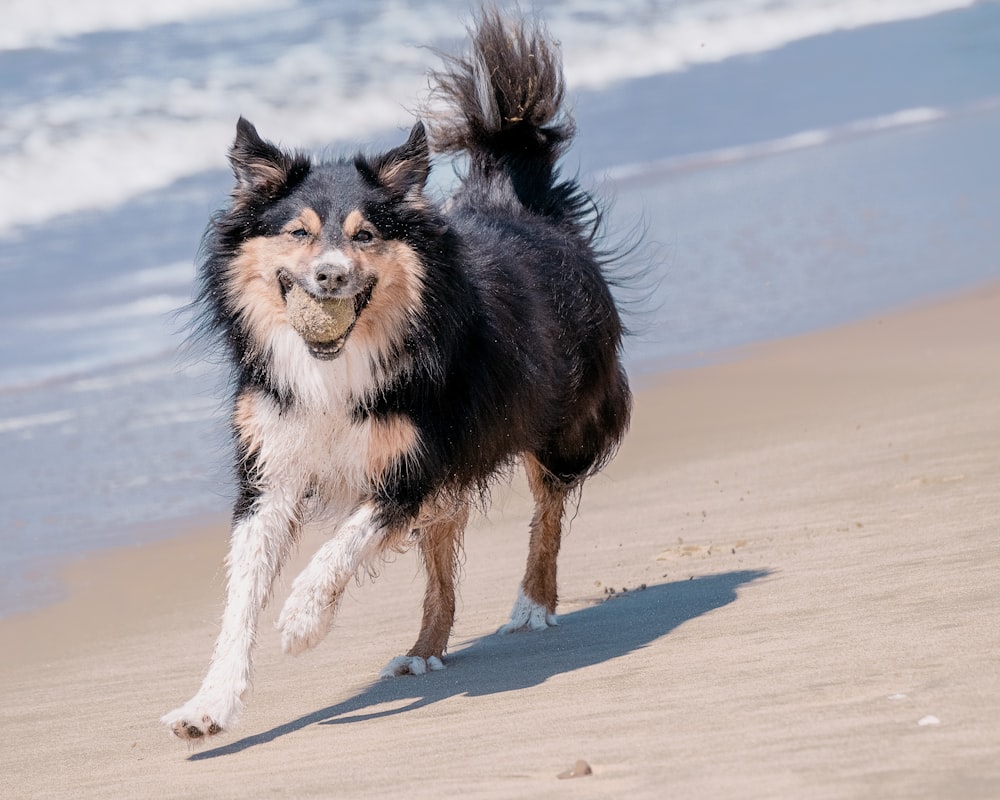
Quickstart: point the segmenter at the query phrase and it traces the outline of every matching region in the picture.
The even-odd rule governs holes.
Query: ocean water
[[[254,121],[265,136],[287,145],[334,152],[393,144],[405,136],[440,49],[460,47],[473,6],[457,0],[424,3],[299,0],[175,0],[151,5],[122,0],[12,0],[0,32],[0,507],[0,616],[56,596],[53,560],[171,532],[171,520],[207,513],[224,514],[230,503],[222,369],[195,351],[181,354],[199,238],[210,212],[224,202],[230,183],[225,155],[240,113]],[[626,297],[635,331],[626,355],[633,372],[689,363],[702,353],[842,322],[1000,277],[1000,4],[945,0],[624,0],[615,4],[567,0],[536,4],[562,48],[578,137],[565,168],[616,199],[609,217],[614,238],[645,228],[645,244],[627,267],[646,270],[641,292]]]

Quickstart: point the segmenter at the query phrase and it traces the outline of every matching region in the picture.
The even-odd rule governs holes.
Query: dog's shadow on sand
[[[375,682],[351,698],[265,731],[216,748],[192,754],[189,760],[203,760],[237,753],[315,724],[327,725],[348,724],[412,711],[460,694],[472,697],[514,691],[541,684],[551,677],[628,655],[655,642],[682,624],[735,601],[740,587],[768,575],[768,571],[744,570],[656,585],[615,595],[605,601],[559,616],[559,626],[542,633],[518,633],[506,636],[488,635],[462,644],[447,656],[447,669],[415,678],[407,677]]]

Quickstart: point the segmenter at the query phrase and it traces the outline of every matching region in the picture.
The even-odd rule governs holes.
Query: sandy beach
[[[561,626],[548,632],[500,637],[492,633],[506,618],[526,554],[527,493],[520,481],[497,493],[493,512],[470,527],[458,615],[445,672],[376,682],[378,668],[409,646],[418,626],[422,580],[413,553],[400,557],[377,579],[352,588],[333,633],[316,650],[298,658],[284,657],[269,625],[261,638],[254,695],[238,729],[194,751],[173,738],[157,718],[193,693],[206,667],[221,609],[226,523],[211,520],[165,542],[87,558],[66,571],[69,598],[58,605],[0,621],[3,797],[467,797],[986,798],[1000,796],[1000,677],[997,611],[1000,475],[1000,287],[992,285],[958,298],[840,328],[730,353],[719,363],[642,379],[631,433],[614,465],[588,485],[560,559]],[[579,758],[589,762],[593,775],[560,781]],[[293,571],[267,614],[272,621]]]

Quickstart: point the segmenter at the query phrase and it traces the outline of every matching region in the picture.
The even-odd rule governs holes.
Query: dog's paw
[[[284,653],[291,655],[297,655],[318,645],[328,632],[332,623],[334,611],[333,605],[322,606],[297,593],[293,592],[288,598],[277,621],[277,626],[281,632],[281,642]]]
[[[379,674],[379,679],[385,679],[397,677],[404,675],[421,675],[429,671],[443,670],[446,666],[438,656],[431,656],[425,659],[418,656],[397,656],[389,661]]]
[[[183,706],[170,712],[161,718],[161,722],[167,725],[178,738],[188,741],[196,741],[219,734],[230,728],[238,713],[238,709],[231,704],[217,703],[204,703],[195,698]]]
[[[499,628],[497,632],[502,635],[524,630],[539,631],[558,625],[557,616],[545,607],[528,598],[520,589],[512,610],[509,622]]]

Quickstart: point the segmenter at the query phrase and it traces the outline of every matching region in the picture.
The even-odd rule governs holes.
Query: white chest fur
[[[301,498],[311,494],[315,504],[332,512],[351,509],[392,476],[402,461],[419,456],[419,435],[409,419],[403,415],[357,420],[352,416],[354,398],[368,393],[373,381],[366,354],[344,352],[345,357],[332,362],[292,359],[285,374],[292,386],[283,385],[293,399],[284,409],[274,397],[251,389],[237,399],[233,422],[245,451],[252,456],[261,488],[272,488]]]

